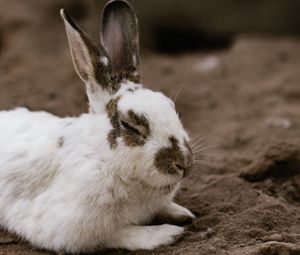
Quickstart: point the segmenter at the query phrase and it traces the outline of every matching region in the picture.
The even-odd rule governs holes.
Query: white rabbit
[[[101,45],[97,46],[83,30],[61,9],[61,15],[65,24],[74,64],[78,74],[85,83],[91,111],[76,118],[60,118],[45,112],[31,112],[24,108],[0,112],[0,225],[9,231],[17,234],[36,246],[58,252],[63,251],[76,253],[92,251],[98,248],[151,249],[174,242],[185,230],[181,227],[166,224],[153,226],[141,226],[157,215],[173,219],[191,219],[195,217],[189,210],[172,201],[180,181],[191,170],[193,163],[192,152],[188,144],[189,139],[175,111],[174,103],[161,93],[152,91],[139,84],[138,61],[139,63],[137,19],[131,6],[124,0],[110,1],[105,7],[102,22]]]

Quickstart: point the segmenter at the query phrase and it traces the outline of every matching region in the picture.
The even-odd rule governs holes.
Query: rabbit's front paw
[[[190,224],[193,220],[195,216],[191,211],[184,207],[177,204],[177,203],[172,202],[168,204],[158,213],[157,217],[159,222],[161,222],[173,224],[180,225]]]
[[[142,249],[149,250],[157,248],[161,246],[170,244],[175,242],[184,232],[184,228],[172,225],[164,224],[165,225],[151,226],[129,226],[125,228],[120,230],[112,237],[111,241],[108,246],[111,248],[122,248],[130,250],[135,250]]]
[[[177,240],[178,240],[180,236],[184,233],[184,228],[172,225],[166,224],[162,224],[164,225],[154,226],[152,226],[157,228],[153,231],[153,232],[150,239],[146,238],[142,241],[145,241],[146,246],[149,246],[145,249],[152,249],[165,245],[173,243]]]

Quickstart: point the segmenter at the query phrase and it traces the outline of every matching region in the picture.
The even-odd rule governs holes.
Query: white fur
[[[100,56],[100,60],[106,67],[109,63],[109,61],[107,57],[102,56],[101,58]]]
[[[74,118],[60,118],[45,112],[31,112],[24,108],[0,112],[0,225],[26,239],[36,246],[58,252],[63,251],[78,253],[92,251],[99,247],[123,248],[132,250],[139,249],[152,249],[173,242],[177,236],[183,233],[183,228],[171,225],[151,226],[137,226],[149,222],[154,215],[161,212],[174,218],[185,216],[193,218],[193,214],[172,201],[184,173],[173,175],[165,173],[155,167],[155,155],[163,148],[170,146],[170,136],[176,137],[181,151],[187,156],[191,156],[184,142],[189,139],[176,113],[174,103],[161,93],[145,89],[142,85],[126,81],[115,86],[116,77],[111,68],[112,60],[105,52],[104,47],[94,48],[85,33],[62,10],[61,15],[64,20],[75,67],[79,76],[85,83],[90,106],[90,113]],[[149,120],[150,134],[143,145],[131,147],[124,143],[122,136],[118,137],[115,149],[109,142],[109,134],[114,129],[106,111],[107,102],[119,98],[117,109],[121,118],[125,118],[129,110],[142,114]],[[137,53],[137,24],[125,22],[116,27],[120,35],[124,35],[123,30],[133,32],[123,38],[126,48],[111,44],[118,49]],[[121,2],[129,8],[122,8],[123,15],[135,18],[134,12],[125,0]],[[133,66],[137,75],[137,55],[134,55]],[[118,9],[120,2],[111,1],[109,5]],[[119,14],[108,8],[108,14]],[[127,64],[128,71],[132,72],[132,66]],[[103,76],[100,80],[98,71]]]
[[[173,202],[166,204],[166,207],[161,209],[160,213],[163,214],[170,216],[168,217],[173,217],[174,219],[182,217],[188,217],[192,219],[196,218],[195,217],[195,215],[186,208],[177,204]]]
[[[131,250],[144,249],[149,250],[154,249],[160,246],[173,243],[176,239],[176,237],[180,236],[185,230],[181,227],[166,224],[162,225],[156,226],[130,226],[120,230],[115,237],[112,243],[108,244],[113,248],[120,248],[127,247],[127,249]]]
[[[181,176],[171,177],[161,173],[153,166],[154,153],[160,148],[168,145],[168,136],[173,135],[182,143],[187,136],[175,112],[173,103],[160,93],[151,91],[131,82],[125,82],[113,97],[120,96],[119,109],[123,113],[130,109],[145,114],[150,121],[151,136],[144,146],[128,147],[123,143],[122,138],[118,138],[119,146],[115,149],[111,149],[107,139],[108,134],[112,127],[106,113],[88,113],[76,118],[60,118],[45,112],[31,112],[24,108],[0,112],[0,188],[0,224],[10,231],[18,234],[37,246],[56,251],[64,250],[70,252],[90,251],[99,247],[115,247],[131,249],[150,249],[175,241],[174,237],[182,233],[183,228],[167,225],[152,227],[140,227],[135,225],[145,223],[172,201],[175,191],[157,193],[157,187],[179,183]],[[128,92],[127,88],[140,87],[134,92]],[[179,210],[179,214],[191,212]]]

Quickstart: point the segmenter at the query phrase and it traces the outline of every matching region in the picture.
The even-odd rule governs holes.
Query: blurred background
[[[192,0],[182,1],[178,0],[152,1],[133,1],[132,2],[137,9],[138,13],[141,18],[141,35],[145,45],[164,51],[175,51],[192,50],[201,48],[224,47],[228,46],[235,35],[249,33],[259,33],[283,35],[284,34],[300,34],[300,18],[299,14],[300,8],[300,2],[296,0],[256,0],[252,1],[240,0]]]
[[[255,56],[267,54],[264,50],[277,51],[269,54],[270,58],[276,57],[282,61],[286,61],[290,57],[288,51],[298,51],[298,49],[290,49],[287,44],[297,44],[298,37],[300,32],[300,2],[296,0],[189,0],[183,1],[175,0],[153,1],[131,0],[139,18],[142,55],[145,60],[141,65],[145,67],[153,54],[173,56],[184,56],[190,58],[196,54],[201,55],[215,50],[221,54],[229,50],[242,47],[244,43],[249,43],[255,48],[247,50],[250,57],[255,61]],[[106,1],[102,0],[55,0],[45,1],[29,0],[25,2],[20,0],[0,0],[0,72],[2,92],[0,96],[2,107],[11,107],[21,103],[34,108],[40,108],[40,102],[36,101],[36,97],[50,97],[50,100],[43,100],[47,109],[59,114],[64,111],[68,113],[81,113],[84,91],[72,69],[65,32],[59,13],[60,8],[64,8],[69,11],[80,24],[88,30],[95,39],[99,40],[99,34],[101,10]],[[170,71],[172,68],[160,61],[159,71],[169,73],[164,76],[153,75],[159,79],[146,79],[153,74],[146,72],[142,76],[146,82],[155,83],[164,82],[164,78],[173,80],[177,73],[181,77],[189,76],[194,63],[184,64],[179,73]],[[206,62],[196,64],[195,68],[212,70],[217,67],[220,59],[214,58],[208,58]],[[55,86],[64,87],[64,92],[75,97],[71,100],[63,103],[63,95],[57,92]],[[292,39],[288,43],[278,43],[288,37]],[[275,45],[259,47],[259,43]],[[220,69],[224,71],[227,67],[220,65]],[[261,38],[260,42],[255,42],[254,38]],[[79,106],[77,111],[74,102]],[[251,38],[249,42],[244,37]],[[293,57],[298,52],[292,52]],[[183,82],[179,78],[178,83]],[[27,94],[30,89],[31,93]]]
[[[141,75],[143,83],[152,89],[161,91],[176,101],[177,110],[192,139],[204,138],[198,145],[203,147],[204,160],[195,170],[192,176],[183,185],[178,199],[180,203],[191,209],[198,217],[190,227],[184,240],[175,246],[159,249],[156,254],[249,254],[253,255],[270,254],[300,254],[300,159],[300,15],[300,0],[151,0],[130,0],[139,18],[141,43]],[[58,12],[64,7],[98,42],[101,10],[106,1],[100,0],[0,0],[0,110],[9,109],[19,106],[25,106],[33,110],[45,110],[60,116],[76,116],[88,110],[84,85],[74,72],[63,23]],[[45,254],[17,241],[5,246],[5,234],[0,234],[0,254]],[[250,182],[239,176],[250,176],[254,173],[255,178]],[[283,176],[277,172],[273,169],[283,169]],[[275,246],[268,242],[277,242]]]

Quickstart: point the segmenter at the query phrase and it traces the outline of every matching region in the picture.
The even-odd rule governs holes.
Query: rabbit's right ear
[[[100,45],[96,45],[86,32],[82,28],[78,26],[72,18],[62,9],[60,13],[64,21],[72,57],[75,68],[80,78],[89,86],[95,87],[100,86],[103,91],[111,93],[117,90],[117,85],[114,81],[112,73],[111,62],[104,48]]]
[[[112,0],[105,5],[102,17],[102,22],[101,41],[111,59],[113,72],[123,79],[127,79],[135,82],[139,82],[140,75],[139,74],[139,46],[138,23],[137,18],[133,9],[126,0]]]

